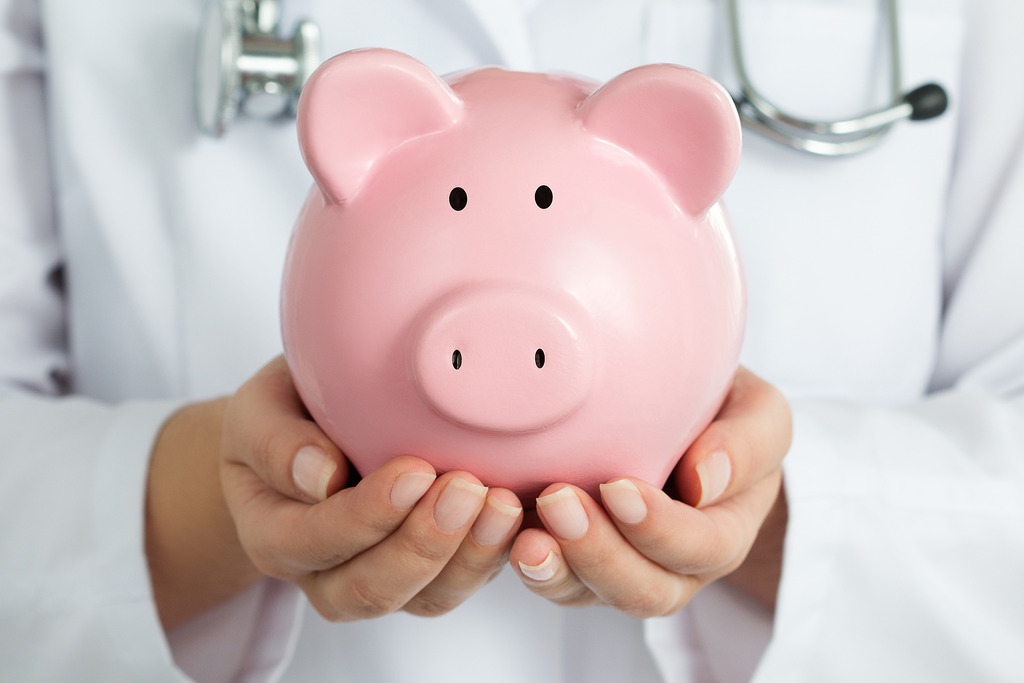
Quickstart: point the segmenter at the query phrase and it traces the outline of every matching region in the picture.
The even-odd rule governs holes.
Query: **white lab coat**
[[[751,314],[743,361],[784,390],[795,408],[795,441],[784,468],[790,512],[782,586],[774,620],[725,586],[711,585],[677,616],[638,622],[605,609],[563,610],[529,594],[509,571],[448,616],[430,620],[399,614],[361,624],[328,625],[286,584],[267,581],[165,637],[153,609],[142,544],[144,491],[149,449],[160,424],[181,401],[230,392],[280,349],[277,310],[279,276],[289,229],[310,182],[297,152],[293,123],[240,121],[222,141],[200,137],[191,117],[193,52],[201,1],[1,0],[0,5],[0,637],[0,678],[16,680],[202,680],[527,681],[1010,681],[1024,677],[1024,156],[1024,6],[1012,0],[906,0],[901,13],[905,84],[939,79],[951,91],[952,110],[936,122],[898,125],[878,150],[854,158],[829,161],[796,154],[748,134],[740,170],[726,197],[747,267]],[[326,54],[371,44],[407,51],[441,73],[494,61],[516,68],[571,71],[602,79],[645,61],[673,61],[701,68],[733,86],[720,6],[710,1],[463,0],[459,2],[291,0],[285,16],[307,15],[321,22]],[[811,117],[839,117],[862,110],[884,87],[875,2],[743,2],[747,58],[755,84],[786,108]]]

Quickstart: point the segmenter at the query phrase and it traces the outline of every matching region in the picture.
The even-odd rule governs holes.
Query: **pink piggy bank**
[[[529,505],[548,483],[571,482],[591,492],[615,476],[635,476],[660,486],[720,406],[737,366],[746,315],[744,283],[734,241],[718,200],[734,173],[740,150],[740,128],[733,102],[722,87],[698,72],[671,65],[651,65],[627,72],[602,86],[569,77],[482,69],[441,79],[409,56],[385,50],[361,50],[336,56],[311,75],[298,110],[299,142],[315,183],[296,223],[286,263],[281,306],[285,352],[296,386],[314,419],[364,475],[400,453],[423,457],[439,471],[467,470],[489,485],[511,488]]]

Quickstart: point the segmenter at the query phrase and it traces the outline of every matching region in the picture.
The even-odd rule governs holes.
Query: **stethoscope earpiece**
[[[309,21],[300,21],[290,39],[277,37],[280,20],[279,0],[209,0],[205,6],[197,49],[195,90],[196,116],[202,133],[220,137],[240,112],[259,118],[271,118],[292,112],[307,78],[320,63],[320,34],[317,25]]]
[[[904,101],[911,105],[912,111],[908,118],[914,121],[922,121],[937,117],[944,113],[948,106],[948,95],[943,87],[935,83],[928,83],[918,87],[905,95]]]

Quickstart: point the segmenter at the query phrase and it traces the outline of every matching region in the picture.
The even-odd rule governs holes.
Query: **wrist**
[[[778,495],[774,504],[764,521],[747,557],[735,571],[724,578],[726,582],[742,591],[774,613],[778,590],[781,579],[784,542],[788,521],[788,508],[784,486],[780,486]]]
[[[146,553],[157,610],[165,631],[231,597],[261,578],[239,543],[233,521],[224,500],[220,483],[219,464],[223,416],[227,398],[185,406],[166,422],[156,441],[151,455],[146,504]]]

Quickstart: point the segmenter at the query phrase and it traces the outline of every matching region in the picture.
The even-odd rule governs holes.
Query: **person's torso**
[[[151,396],[202,397],[231,391],[280,350],[278,315],[279,282],[289,231],[311,182],[299,155],[293,122],[240,119],[221,140],[201,136],[193,117],[194,55],[202,2],[127,3],[44,0],[44,16],[60,227],[68,267],[74,390],[109,401]],[[876,150],[852,158],[812,158],[747,134],[739,171],[725,198],[745,263],[750,307],[743,362],[794,396],[807,395],[900,402],[925,392],[934,360],[941,307],[943,211],[956,128],[960,27],[955,3],[905,2],[901,26],[905,86],[936,79],[952,90],[953,109],[936,122],[898,125]],[[603,80],[642,62],[671,61],[698,68],[735,88],[721,4],[706,0],[591,3],[584,13],[575,1],[430,3],[390,0],[367,4],[315,0],[285,4],[285,24],[300,15],[321,23],[324,57],[350,48],[380,46],[407,52],[441,73],[498,61],[512,68],[568,71]],[[318,671],[350,671],[350,680],[425,680],[435,661],[502,662],[509,680],[559,680],[641,650],[638,623],[608,617],[633,636],[619,648],[565,636],[588,620],[570,616],[567,621],[504,577],[449,618],[431,621],[404,616],[359,626],[330,626],[311,616],[299,644],[293,678],[306,681]],[[791,2],[742,3],[747,66],[756,85],[780,106],[806,117],[845,118],[885,99],[887,57],[878,50],[886,29],[874,2]],[[474,681],[479,672],[454,666],[453,673]],[[594,656],[588,667],[574,667],[570,657]]]

